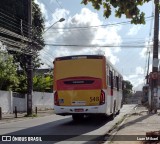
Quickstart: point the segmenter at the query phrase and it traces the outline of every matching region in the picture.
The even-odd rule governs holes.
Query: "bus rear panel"
[[[54,62],[54,105],[55,113],[61,115],[86,114],[91,114],[106,113],[105,102],[106,102],[105,95],[106,87],[106,83],[105,58],[102,56],[70,56],[68,57],[64,57],[56,58]]]

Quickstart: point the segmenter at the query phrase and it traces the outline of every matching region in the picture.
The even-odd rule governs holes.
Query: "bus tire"
[[[119,115],[120,111],[119,109],[117,112],[117,115]]]
[[[84,119],[84,115],[82,114],[73,114],[72,117],[73,120],[77,122],[79,122],[83,120]]]

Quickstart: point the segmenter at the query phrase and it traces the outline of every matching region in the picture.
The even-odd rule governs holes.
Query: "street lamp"
[[[60,19],[54,23],[43,32],[43,34],[47,31],[54,25],[59,22],[62,22],[66,20],[63,18]]]

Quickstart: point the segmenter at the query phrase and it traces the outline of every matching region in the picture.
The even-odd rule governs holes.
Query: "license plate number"
[[[83,112],[85,110],[83,109],[75,109],[75,112]]]

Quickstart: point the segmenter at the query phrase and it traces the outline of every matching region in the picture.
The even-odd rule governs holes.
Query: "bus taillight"
[[[57,91],[54,93],[54,104],[58,106],[59,106],[58,94]]]
[[[105,94],[103,90],[101,90],[100,101],[100,105],[104,104],[105,102]]]

